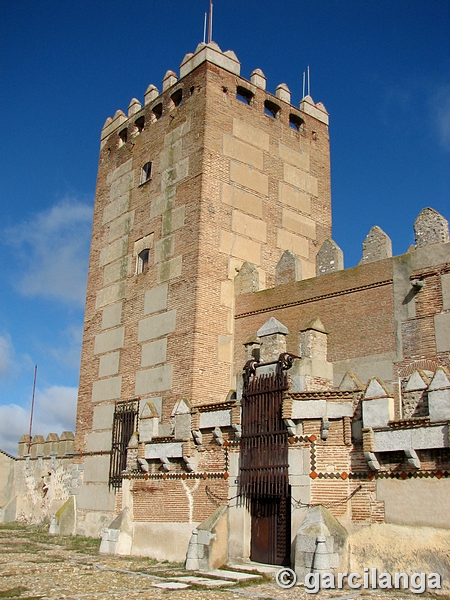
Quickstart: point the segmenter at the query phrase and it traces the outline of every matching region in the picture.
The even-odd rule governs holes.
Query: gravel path
[[[357,592],[350,590],[326,590],[314,595],[307,593],[303,587],[297,587],[287,590],[281,589],[275,582],[264,579],[259,583],[241,584],[225,588],[213,589],[194,587],[178,590],[165,590],[153,586],[193,574],[184,572],[182,565],[162,563],[143,558],[106,556],[98,554],[99,540],[76,537],[49,536],[44,527],[34,527],[13,523],[0,525],[0,598],[18,598],[22,600],[57,600],[61,599],[74,600],[114,599],[209,600],[253,599],[266,600],[329,600],[333,599],[348,600],[370,596],[371,600],[396,600],[417,598],[417,595],[394,592]]]

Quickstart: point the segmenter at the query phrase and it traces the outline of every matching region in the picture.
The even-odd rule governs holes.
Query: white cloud
[[[17,262],[16,281],[15,286],[24,296],[53,298],[84,306],[92,216],[92,206],[73,198],[66,198],[47,210],[37,214],[33,220],[24,221],[5,232],[5,241],[11,246],[15,247],[20,258]]]
[[[45,437],[50,433],[56,433],[60,435],[64,430],[75,431],[75,423],[77,396],[77,387],[51,386],[41,391],[36,390],[32,435],[40,434]],[[17,445],[21,436],[28,433],[30,416],[29,410],[15,404],[0,406],[0,449],[17,456]]]

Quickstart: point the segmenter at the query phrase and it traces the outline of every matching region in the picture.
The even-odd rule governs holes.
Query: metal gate
[[[283,352],[278,360],[271,363],[258,363],[254,360],[248,361],[244,368],[244,385],[242,403],[242,429],[240,479],[240,493],[246,498],[250,508],[252,521],[251,544],[251,560],[268,564],[290,564],[290,501],[288,471],[288,433],[282,418],[282,408],[283,392],[288,389],[288,380],[286,371],[292,366],[294,356]],[[257,375],[257,368],[272,366],[272,372]]]
[[[112,433],[112,446],[110,462],[109,482],[109,486],[115,489],[120,489],[122,485],[122,471],[126,469],[127,459],[127,448],[130,438],[137,429],[138,425],[139,399],[127,401],[121,401],[116,403],[115,408]]]

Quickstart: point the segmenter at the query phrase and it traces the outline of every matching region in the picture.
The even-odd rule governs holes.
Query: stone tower
[[[302,278],[315,277],[315,256],[325,240],[331,236],[330,174],[328,116],[324,107],[305,96],[298,109],[290,103],[291,95],[286,84],[278,85],[275,95],[266,91],[266,78],[260,69],[253,71],[248,81],[240,77],[240,64],[233,52],[222,52],[216,43],[200,44],[194,54],[187,54],[180,67],[180,77],[168,70],[163,80],[161,92],[151,84],[145,93],[144,104],[133,98],[126,114],[120,111],[106,121],[102,131],[86,303],[76,434],[76,453],[80,453],[85,478],[77,499],[78,532],[92,535],[115,518],[117,496],[110,484],[112,432],[117,403],[138,398],[152,420],[154,437],[177,439],[174,407],[197,407],[225,401],[233,387],[234,278],[245,261],[258,270],[259,290],[275,286],[275,267],[286,249],[300,259]],[[183,439],[191,437],[189,424]]]

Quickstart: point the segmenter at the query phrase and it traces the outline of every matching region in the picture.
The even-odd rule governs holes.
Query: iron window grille
[[[109,487],[117,490],[121,488],[122,484],[122,472],[126,469],[127,463],[127,447],[133,434],[138,428],[139,399],[116,402],[113,421],[111,459],[110,457]]]

